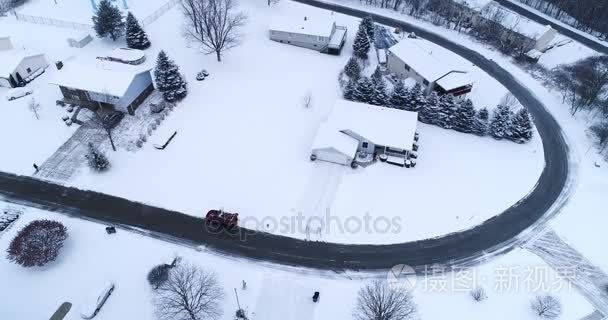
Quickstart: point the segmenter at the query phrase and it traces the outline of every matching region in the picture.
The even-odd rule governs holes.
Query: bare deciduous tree
[[[403,320],[412,319],[415,315],[417,309],[410,292],[404,289],[398,288],[390,288],[386,281],[376,280],[360,289],[357,300],[357,305],[353,313],[354,318],[358,320]]]
[[[591,133],[595,136],[601,149],[600,152],[604,150],[608,144],[608,122],[601,122],[601,123],[591,126],[590,129]]]
[[[243,26],[246,20],[246,16],[244,12],[234,12],[235,3],[234,0],[182,0],[181,4],[186,20],[185,33],[186,37],[200,43],[203,49],[208,53],[216,52],[217,60],[221,62],[221,53],[238,45],[241,39],[238,29]]]
[[[520,106],[520,103],[519,102],[512,93],[509,92],[502,97],[498,105],[503,106],[509,107],[511,109],[515,109]]]
[[[533,300],[531,306],[533,310],[539,317],[547,319],[554,319],[558,317],[561,313],[561,303],[556,297],[548,295],[543,296],[536,296]]]
[[[484,288],[482,287],[475,287],[477,288],[472,289],[470,293],[472,297],[474,300],[479,302],[484,300],[487,299],[487,295]]]
[[[171,269],[168,279],[158,286],[155,292],[155,303],[157,316],[162,320],[189,320],[218,319],[222,314],[220,305],[224,294],[222,289],[215,274],[201,269],[193,265],[183,263]]]
[[[39,121],[39,116],[38,112],[42,106],[33,98],[32,97],[28,103],[28,107],[34,114],[37,120],[38,119]]]

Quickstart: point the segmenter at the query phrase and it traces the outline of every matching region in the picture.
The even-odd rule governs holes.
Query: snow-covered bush
[[[404,320],[413,319],[417,313],[417,307],[410,292],[404,289],[391,288],[386,281],[377,280],[368,284],[359,290],[356,307],[352,314],[356,320],[375,320],[379,319],[386,320]]]
[[[151,269],[151,270],[148,274],[147,279],[151,286],[155,289],[156,289],[165,282],[168,278],[171,265],[165,264],[160,264],[162,265],[158,265]]]
[[[545,295],[543,296],[536,296],[532,301],[531,307],[534,312],[540,317],[546,319],[556,319],[560,315],[562,310],[561,303],[556,297],[549,295]]]
[[[67,229],[64,225],[59,222],[50,220],[35,220],[22,229],[11,242],[7,250],[7,259],[24,267],[43,266],[49,262],[54,261],[68,236]]]
[[[106,156],[91,143],[88,143],[88,151],[85,157],[87,158],[88,164],[90,168],[96,171],[102,171],[106,170],[109,166],[109,162]]]

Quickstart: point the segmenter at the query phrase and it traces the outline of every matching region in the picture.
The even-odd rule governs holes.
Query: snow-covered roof
[[[462,68],[456,67],[450,62],[454,58],[445,56],[440,50],[435,50],[427,45],[424,40],[415,38],[405,38],[389,49],[389,52],[396,56],[400,59],[420,75],[430,82],[432,82],[445,75],[453,71],[465,72]]]
[[[335,104],[324,124],[325,130],[332,130],[336,132],[349,130],[377,145],[387,146],[407,150],[411,150],[418,121],[418,116],[417,112],[413,112],[391,108],[388,108],[361,103],[348,101],[340,99]]]
[[[500,12],[499,16],[502,17],[500,24],[507,28],[512,30],[533,40],[537,40],[553,28],[549,25],[543,25],[520,15],[508,9],[493,1],[491,1],[484,9],[482,12],[482,16],[490,17],[495,16],[496,11]]]
[[[112,51],[112,52],[108,54],[108,56],[122,61],[136,61],[141,59],[145,57],[145,55],[144,51],[135,49],[125,48],[117,48]]]
[[[355,139],[351,137],[346,134],[341,132],[335,128],[327,125],[327,123],[323,123],[320,127],[317,133],[313,142],[312,149],[314,150],[318,149],[333,148],[342,153],[348,156],[353,158],[355,157],[359,142]]]
[[[472,79],[466,73],[458,72],[451,72],[435,82],[439,85],[444,89],[448,91],[454,89],[462,87],[468,85],[472,84]]]
[[[121,98],[126,92],[136,76],[142,73],[150,71],[150,68],[140,67],[111,62],[103,62],[95,66],[89,65],[83,65],[68,63],[60,70],[56,72],[54,77],[49,82],[56,85],[97,93],[101,94],[105,94]]]
[[[317,15],[305,15],[295,18],[292,16],[278,15],[274,15],[273,19],[270,24],[270,30],[319,36],[324,36],[329,37],[331,34],[332,26],[336,19],[330,14],[319,14]]]
[[[0,77],[7,78],[14,72],[23,59],[30,57],[42,55],[41,53],[37,52],[33,52],[26,50],[17,49],[13,50],[0,51]]]

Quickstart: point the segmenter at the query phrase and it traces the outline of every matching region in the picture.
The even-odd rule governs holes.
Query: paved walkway
[[[602,314],[608,316],[608,291],[605,289],[608,284],[608,274],[607,274],[588,260],[580,253],[561,239],[553,230],[549,229],[543,234],[525,245],[524,247],[544,260],[550,266],[554,269],[559,276],[572,283],[596,309],[600,315]]]

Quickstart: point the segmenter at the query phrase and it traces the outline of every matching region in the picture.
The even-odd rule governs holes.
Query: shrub
[[[470,293],[472,297],[474,300],[479,302],[484,300],[487,299],[487,296],[484,288],[482,287],[477,287],[473,289],[472,289]]]
[[[7,259],[24,267],[43,266],[49,262],[54,261],[68,236],[67,229],[64,225],[59,222],[50,220],[35,220],[22,229],[11,242],[7,251]]]
[[[536,296],[533,300],[531,306],[532,310],[540,317],[546,319],[556,319],[561,313],[562,309],[560,301],[556,297],[549,295],[545,295],[543,296]]]
[[[162,265],[158,265],[151,269],[151,270],[148,274],[147,279],[151,286],[155,289],[156,289],[165,282],[168,278],[171,265],[165,264],[160,264]]]

